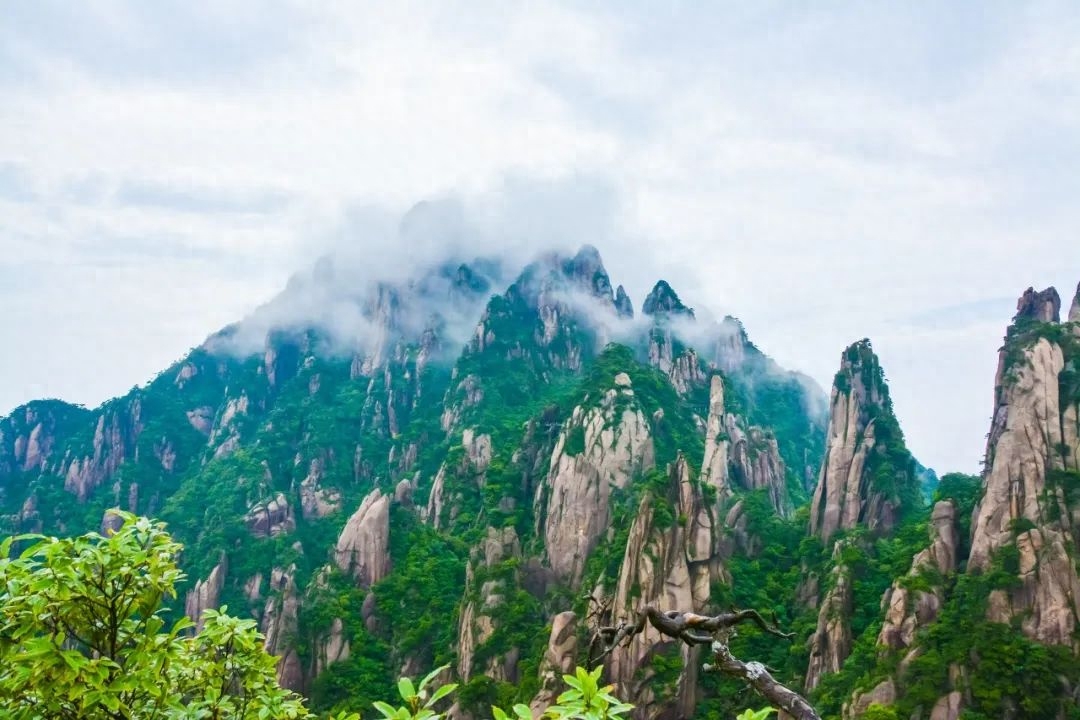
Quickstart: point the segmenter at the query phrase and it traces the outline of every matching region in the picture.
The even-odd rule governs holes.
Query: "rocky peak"
[[[1080,399],[1066,369],[1077,363],[1077,349],[1074,337],[1019,322],[1025,318],[1044,323],[1055,322],[1058,312],[1057,293],[1051,288],[1038,294],[1028,289],[1018,302],[1018,314],[1001,350],[995,396],[995,410],[987,446],[982,497],[975,511],[968,569],[984,571],[991,567],[998,553],[1009,546],[1018,556],[1016,586],[991,592],[988,615],[992,621],[1009,622],[1018,616],[1025,635],[1044,643],[1073,644],[1080,610],[1080,577],[1071,558],[1080,546],[1075,526],[1080,513],[1067,489],[1080,467]]]
[[[632,302],[624,287],[620,284],[616,289],[615,298],[615,305],[618,317],[626,319],[631,319],[635,316]]]
[[[912,460],[906,449],[893,413],[883,372],[869,340],[863,340],[850,346],[843,354],[840,370],[835,377],[831,395],[831,409],[826,438],[826,453],[811,506],[810,531],[826,541],[838,530],[849,529],[861,524],[873,530],[889,530],[894,524],[902,504],[916,483]],[[880,472],[889,475],[888,487],[870,480]]]
[[[1078,284],[1076,292],[1072,301],[1068,317],[1068,322],[1080,323],[1080,284]]]
[[[1017,311],[1013,321],[1019,321],[1025,319],[1031,319],[1043,322],[1060,322],[1060,316],[1061,300],[1056,288],[1050,287],[1038,293],[1030,286],[1020,297],[1017,304]]]
[[[673,315],[694,317],[694,311],[682,303],[677,294],[665,280],[659,280],[647,296],[642,306],[642,312],[646,315]]]
[[[591,294],[596,297],[611,301],[613,297],[612,286],[598,250],[590,245],[584,245],[573,258],[563,263],[563,272],[576,286],[586,290]]]

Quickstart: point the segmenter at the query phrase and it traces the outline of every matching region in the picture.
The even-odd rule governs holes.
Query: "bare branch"
[[[775,680],[764,665],[756,662],[744,663],[731,655],[726,642],[729,631],[736,626],[745,623],[752,623],[768,634],[783,639],[791,639],[795,634],[782,632],[774,623],[769,625],[757,610],[741,610],[709,616],[673,611],[662,612],[653,605],[648,605],[637,612],[633,622],[621,621],[616,625],[598,627],[590,644],[589,667],[595,666],[621,645],[628,645],[634,637],[644,631],[647,623],[664,635],[691,645],[710,645],[717,664],[706,667],[743,680],[769,701],[798,720],[819,720],[818,714],[802,696]],[[601,652],[594,656],[597,646]]]

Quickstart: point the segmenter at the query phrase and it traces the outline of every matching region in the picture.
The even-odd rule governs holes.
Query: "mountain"
[[[733,654],[765,663],[788,685],[805,688],[825,718],[895,711],[897,717],[993,716],[994,702],[1015,718],[1054,717],[1077,688],[1076,521],[1080,298],[1062,323],[1056,291],[1025,294],[1004,345],[983,478],[946,474],[937,481],[907,450],[880,361],[866,339],[845,349],[829,396],[804,375],[782,369],[752,343],[738,319],[706,320],[661,279],[636,309],[625,289],[612,282],[595,247],[572,254],[542,253],[522,269],[495,258],[459,259],[380,273],[333,257],[320,260],[253,315],[217,333],[146,385],[91,410],[52,400],[34,401],[0,420],[0,532],[78,533],[110,527],[114,507],[163,518],[185,547],[183,611],[197,621],[207,607],[257,618],[284,685],[306,694],[315,708],[365,708],[396,680],[445,664],[458,683],[454,717],[485,717],[489,706],[525,702],[540,710],[562,690],[560,675],[588,658],[591,630],[626,618],[643,604],[708,614],[733,606],[757,608],[797,635],[791,644],[750,629],[728,639]],[[605,658],[606,675],[641,718],[729,717],[754,702],[740,685],[703,671],[698,653],[647,630]]]

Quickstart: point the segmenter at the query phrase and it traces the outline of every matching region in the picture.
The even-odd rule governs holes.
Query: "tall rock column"
[[[1072,327],[1058,329],[1060,301],[1053,287],[1039,293],[1030,289],[1023,295],[1001,351],[996,383],[994,420],[988,440],[982,498],[976,510],[968,569],[987,571],[1004,547],[1016,548],[1019,586],[991,592],[988,615],[991,621],[1007,622],[1019,616],[1023,633],[1039,642],[1078,646],[1075,633],[1080,615],[1080,579],[1072,559],[1080,549],[1080,539],[1076,527],[1080,511],[1070,487],[1077,482],[1077,461],[1080,450],[1076,429],[1080,396],[1072,376],[1080,359],[1080,344]]]
[[[887,531],[895,524],[904,499],[917,489],[913,465],[896,422],[883,373],[868,339],[851,345],[845,352],[831,392],[831,409],[826,440],[826,453],[811,506],[810,531],[826,542],[838,531],[862,525],[872,530]]]
[[[680,456],[672,467],[666,496],[645,493],[631,527],[613,601],[613,618],[628,618],[645,604],[653,604],[662,609],[675,609],[704,613],[708,608],[710,584],[715,581],[729,581],[719,558],[719,528],[701,494],[700,487],[692,483],[687,462]],[[637,718],[653,720],[668,711],[671,702],[659,699],[664,691],[674,691],[676,718],[692,717],[697,698],[699,660],[698,649],[672,642],[647,624],[645,631],[611,654],[608,664],[611,679],[618,685],[618,696],[637,705]],[[673,687],[662,688],[652,666],[652,658],[660,652],[677,652],[681,655],[683,669]]]

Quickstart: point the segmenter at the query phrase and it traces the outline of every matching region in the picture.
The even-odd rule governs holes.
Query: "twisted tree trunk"
[[[715,664],[706,665],[705,670],[714,670],[746,682],[773,705],[797,720],[820,720],[819,716],[807,700],[772,677],[765,666],[757,661],[745,663],[732,656],[726,642],[727,632],[736,625],[751,622],[767,633],[783,639],[790,639],[794,634],[781,632],[775,625],[771,625],[755,610],[736,611],[709,616],[673,611],[663,612],[650,604],[638,611],[633,622],[621,622],[614,626],[599,627],[591,642],[589,665],[593,666],[608,655],[621,644],[627,643],[636,635],[644,631],[647,622],[662,634],[690,645],[710,645]],[[593,652],[598,646],[601,652],[593,658]]]

